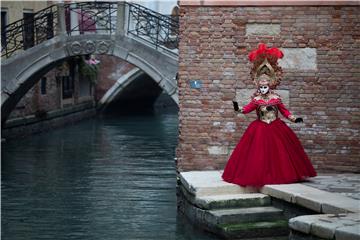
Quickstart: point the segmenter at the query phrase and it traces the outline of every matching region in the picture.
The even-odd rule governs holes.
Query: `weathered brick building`
[[[249,74],[251,65],[246,55],[260,43],[266,43],[269,47],[276,46],[284,51],[285,56],[281,63],[285,75],[277,91],[284,97],[287,107],[297,116],[304,118],[304,124],[295,124],[285,120],[296,133],[313,163],[318,171],[360,172],[360,126],[360,70],[359,66],[360,56],[360,7],[357,1],[254,1],[250,4],[246,1],[180,1],[180,27],[181,39],[179,47],[179,104],[180,132],[177,153],[178,167],[180,171],[214,169],[222,169],[227,161],[229,155],[251,121],[256,118],[255,112],[244,116],[233,111],[232,100],[237,99],[242,105],[250,100],[250,96],[255,90]],[[198,79],[198,88],[192,88],[191,83]]]

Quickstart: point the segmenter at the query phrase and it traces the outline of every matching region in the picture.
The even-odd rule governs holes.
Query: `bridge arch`
[[[60,62],[74,56],[93,54],[109,55],[118,57],[136,66],[157,82],[162,89],[169,94],[174,101],[178,103],[177,83],[175,78],[178,68],[178,62],[177,55],[170,52],[163,51],[156,49],[145,43],[129,37],[123,34],[111,35],[88,34],[71,36],[60,35],[33,47],[10,58],[2,61],[2,76],[1,80],[2,84],[2,101],[1,105],[2,119],[3,124],[18,102],[37,81],[40,77],[55,66]]]
[[[98,104],[98,109],[103,111],[118,95],[122,90],[128,86],[131,82],[137,78],[142,76],[146,74],[140,69],[136,67],[135,68],[131,70],[119,78],[113,85],[103,96],[99,101]]]

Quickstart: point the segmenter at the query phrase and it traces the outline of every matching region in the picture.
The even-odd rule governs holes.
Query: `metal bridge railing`
[[[74,35],[91,33],[106,34],[115,34],[117,21],[117,2],[79,2],[77,3],[65,4],[64,9],[65,7],[66,31],[69,36]]]
[[[54,5],[46,8],[33,14],[31,17],[24,18],[5,26],[1,31],[1,56],[9,57],[15,52],[21,49],[25,50],[34,46],[42,42],[52,38],[56,35],[57,15],[57,7]]]
[[[156,48],[161,47],[170,49],[174,49],[178,48],[179,34],[179,27],[178,16],[170,17],[166,15],[163,15],[137,4],[127,3],[128,8],[128,26],[127,33],[142,39],[154,45]]]
[[[1,29],[1,44],[2,42],[1,57],[8,58],[18,51],[25,50],[52,38],[60,33],[64,33],[70,36],[82,34],[104,34],[113,35],[121,32],[117,30],[119,18],[123,21],[127,17],[127,25],[122,26],[124,28],[122,32],[130,36],[141,39],[149,43],[157,49],[159,47],[172,50],[178,48],[179,34],[179,25],[177,16],[173,17],[166,16],[134,3],[121,3],[126,10],[124,12],[126,16],[117,16],[118,12],[119,3],[115,2],[78,2],[61,5],[53,5],[36,13],[30,18],[22,19],[8,25]],[[59,18],[65,18],[65,29],[59,29]],[[59,7],[64,7],[63,11],[58,11]],[[65,16],[59,16],[60,12]]]

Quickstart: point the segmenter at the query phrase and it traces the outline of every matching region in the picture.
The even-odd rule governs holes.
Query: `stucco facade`
[[[22,15],[27,12],[30,13],[34,13],[47,7],[52,3],[49,1],[1,1],[1,11],[3,11],[7,12],[7,14],[6,23],[9,24],[21,19],[25,16]]]

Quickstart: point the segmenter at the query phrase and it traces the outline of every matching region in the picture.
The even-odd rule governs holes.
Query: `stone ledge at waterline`
[[[42,132],[72,123],[77,122],[81,120],[93,117],[96,113],[96,109],[94,104],[91,100],[91,102],[81,104],[74,106],[56,110],[49,111],[43,118],[38,118],[32,115],[22,118],[12,119],[8,120],[2,130],[1,136],[5,139],[14,139],[36,133]]]
[[[294,240],[317,239],[334,239],[338,240],[347,239],[360,239],[360,200],[351,199],[342,195],[321,190],[301,184],[267,185],[260,189],[252,188],[244,188],[237,185],[224,182],[221,178],[222,171],[193,171],[179,173],[179,191],[183,199],[179,201],[179,207],[190,220],[200,225],[207,230],[226,238],[266,237],[271,236],[283,236],[290,234],[283,226],[289,227],[291,231],[290,239]],[[297,208],[309,209],[307,213],[294,214],[290,217],[283,219],[281,210],[272,206],[272,200],[285,202]],[[321,213],[321,215],[303,215]],[[276,216],[273,220],[270,215]],[[341,218],[338,222],[335,218]]]

